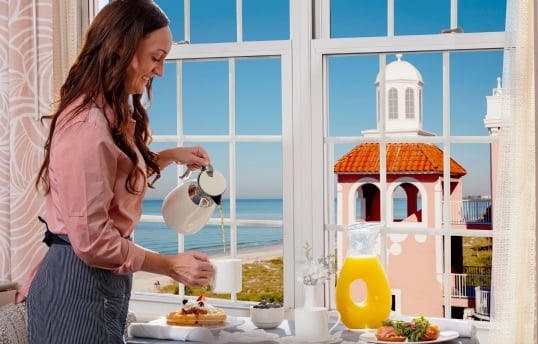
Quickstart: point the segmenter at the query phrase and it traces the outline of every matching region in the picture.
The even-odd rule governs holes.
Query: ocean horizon
[[[170,255],[178,252],[178,235],[164,223],[149,222],[141,221],[135,230],[134,239],[137,244],[160,253]],[[224,226],[225,246],[223,246],[222,229],[220,225],[207,224],[198,233],[184,236],[184,251],[198,250],[210,255],[215,255],[229,252],[230,242],[230,226]],[[238,252],[264,247],[282,245],[283,241],[282,227],[265,227],[237,226],[237,248]],[[282,199],[237,199],[236,204],[236,215],[238,219],[259,220],[282,220]],[[143,213],[149,215],[161,215],[162,200],[143,200]],[[395,218],[403,218],[406,213],[406,199],[396,199],[394,205]],[[229,218],[229,200],[223,198],[222,203],[223,218]],[[216,208],[212,218],[220,218],[219,210]]]
[[[141,221],[135,230],[134,239],[136,243],[146,248],[165,254],[175,254],[178,250],[178,234],[172,230],[164,223],[147,222]],[[230,226],[224,226],[225,246],[223,244],[221,225],[206,224],[198,233],[184,236],[184,251],[198,250],[210,255],[215,255],[229,252],[230,242]],[[242,251],[269,246],[282,245],[283,240],[282,227],[261,227],[237,226],[237,250]],[[238,219],[269,220],[282,220],[282,199],[237,199],[236,204],[236,215]],[[162,200],[143,200],[143,213],[150,215],[161,215]],[[229,200],[223,199],[221,203],[223,218],[229,218]],[[216,207],[212,218],[220,218],[220,212]]]

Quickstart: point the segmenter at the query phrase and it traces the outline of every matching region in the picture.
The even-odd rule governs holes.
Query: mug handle
[[[341,316],[338,310],[331,310],[330,309],[329,314],[333,313],[337,315],[337,319],[333,326],[329,329],[329,334],[332,334],[333,330],[335,330],[337,327],[341,322]]]

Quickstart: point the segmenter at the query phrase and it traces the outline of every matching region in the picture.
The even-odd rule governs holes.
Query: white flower
[[[314,260],[312,256],[312,248],[308,242],[304,246],[305,257],[306,261],[302,271],[302,276],[299,277],[299,281],[306,285],[316,285],[324,283],[328,280],[335,271],[336,263],[334,255],[324,256]]]

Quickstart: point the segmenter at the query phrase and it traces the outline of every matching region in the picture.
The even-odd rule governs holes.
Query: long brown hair
[[[151,151],[148,146],[151,141],[148,114],[142,102],[142,95],[129,95],[126,91],[124,83],[125,74],[141,41],[151,32],[169,25],[169,20],[162,10],[151,0],[114,0],[105,6],[93,20],[86,33],[83,45],[60,90],[60,96],[54,113],[41,118],[51,120],[49,135],[44,147],[44,160],[37,177],[36,188],[42,186],[46,195],[50,190],[48,171],[50,160],[50,149],[59,114],[75,101],[82,96],[82,102],[69,114],[68,121],[74,118],[86,108],[102,103],[110,107],[115,119],[108,122],[114,142],[133,162],[125,186],[129,192],[136,194],[142,191],[136,189],[137,181],[145,176],[138,166],[138,156],[130,143],[128,127],[131,118],[136,121],[134,143],[141,153],[147,166],[147,175],[153,178],[147,182],[150,188],[160,176],[160,170],[157,164],[157,154]],[[151,100],[152,81],[146,85],[146,96]],[[102,98],[102,102],[95,101]]]

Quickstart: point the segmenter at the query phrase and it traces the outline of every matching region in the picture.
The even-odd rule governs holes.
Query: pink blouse
[[[142,208],[142,201],[146,188],[146,179],[141,177],[136,189],[143,191],[138,195],[127,192],[125,182],[131,166],[129,158],[115,145],[102,109],[94,107],[80,113],[75,119],[65,124],[59,117],[51,145],[49,171],[50,191],[46,197],[46,214],[45,219],[51,232],[68,236],[74,251],[89,266],[110,270],[117,274],[126,274],[139,271],[145,258],[145,250],[129,240],[141,216]],[[36,267],[17,296],[18,301],[24,300]],[[143,158],[137,149],[141,170],[146,171]],[[133,135],[135,121],[130,128]]]
[[[137,195],[127,192],[125,182],[131,166],[131,161],[114,143],[109,127],[102,110],[95,107],[79,115],[76,121],[70,121],[65,127],[58,121],[57,129],[52,141],[49,167],[50,191],[46,199],[46,220],[52,233],[67,235],[76,254],[87,264],[94,267],[111,270],[119,274],[131,273],[140,269],[145,257],[145,251],[126,238],[131,236],[140,218],[142,210],[142,200],[145,191],[146,180],[141,178],[136,189],[144,191]],[[138,154],[141,168],[145,171],[145,165],[142,156]],[[134,120],[130,129],[134,135]]]

